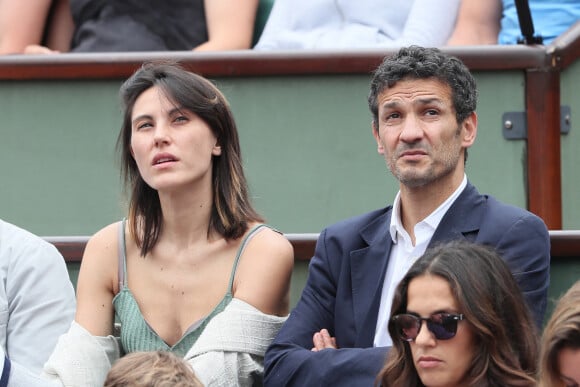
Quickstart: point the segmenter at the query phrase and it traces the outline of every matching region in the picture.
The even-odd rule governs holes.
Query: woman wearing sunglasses
[[[537,332],[520,290],[507,265],[494,251],[486,247],[465,242],[455,241],[430,249],[414,264],[398,286],[394,297],[389,328],[393,343],[385,365],[376,380],[383,386],[427,386],[431,387],[440,386],[535,386],[535,377],[538,349]]]

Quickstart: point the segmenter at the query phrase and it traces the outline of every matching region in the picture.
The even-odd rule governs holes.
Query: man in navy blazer
[[[394,289],[411,264],[430,246],[450,240],[463,239],[494,247],[504,258],[518,282],[539,328],[545,311],[549,281],[550,248],[548,231],[543,221],[526,210],[502,203],[490,196],[480,194],[464,175],[467,150],[475,140],[477,128],[475,80],[462,62],[435,49],[412,46],[401,50],[392,57],[387,57],[374,73],[368,102],[373,116],[373,134],[390,170],[400,183],[400,190],[392,206],[349,219],[328,227],[320,234],[310,266],[308,280],[296,307],[266,353],[265,360],[265,386],[372,386],[384,362],[391,343],[387,328]]]

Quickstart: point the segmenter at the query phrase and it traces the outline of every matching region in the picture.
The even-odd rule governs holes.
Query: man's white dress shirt
[[[388,331],[388,324],[390,316],[392,303],[396,287],[412,265],[425,251],[430,242],[433,235],[444,215],[467,185],[467,179],[465,175],[460,185],[449,198],[445,200],[442,204],[423,220],[415,225],[414,229],[415,239],[415,245],[413,245],[411,238],[402,225],[400,208],[401,200],[399,191],[394,201],[390,227],[390,234],[393,241],[381,296],[381,300],[375,333],[374,346],[392,346],[392,341]]]

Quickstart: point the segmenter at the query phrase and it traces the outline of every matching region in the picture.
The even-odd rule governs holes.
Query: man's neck
[[[416,224],[422,221],[432,213],[454,193],[461,184],[463,180],[464,174],[463,173],[459,176],[453,176],[453,178],[440,180],[421,187],[408,187],[401,184],[400,191],[400,214],[403,227],[414,241],[414,228]]]

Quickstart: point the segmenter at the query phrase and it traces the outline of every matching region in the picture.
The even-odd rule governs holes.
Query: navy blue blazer
[[[308,279],[299,301],[265,355],[265,386],[372,386],[385,361],[388,347],[373,347],[378,312],[384,278],[392,245],[389,229],[392,207],[391,206],[331,225],[320,234],[313,257],[310,262]],[[463,239],[495,247],[509,266],[523,292],[537,324],[541,326],[546,306],[549,282],[550,244],[548,229],[540,218],[523,209],[502,203],[490,196],[480,194],[474,186],[469,183],[443,217],[430,242],[430,246],[445,241]],[[328,349],[317,352],[311,352],[313,334],[325,327],[336,339],[339,350]]]

